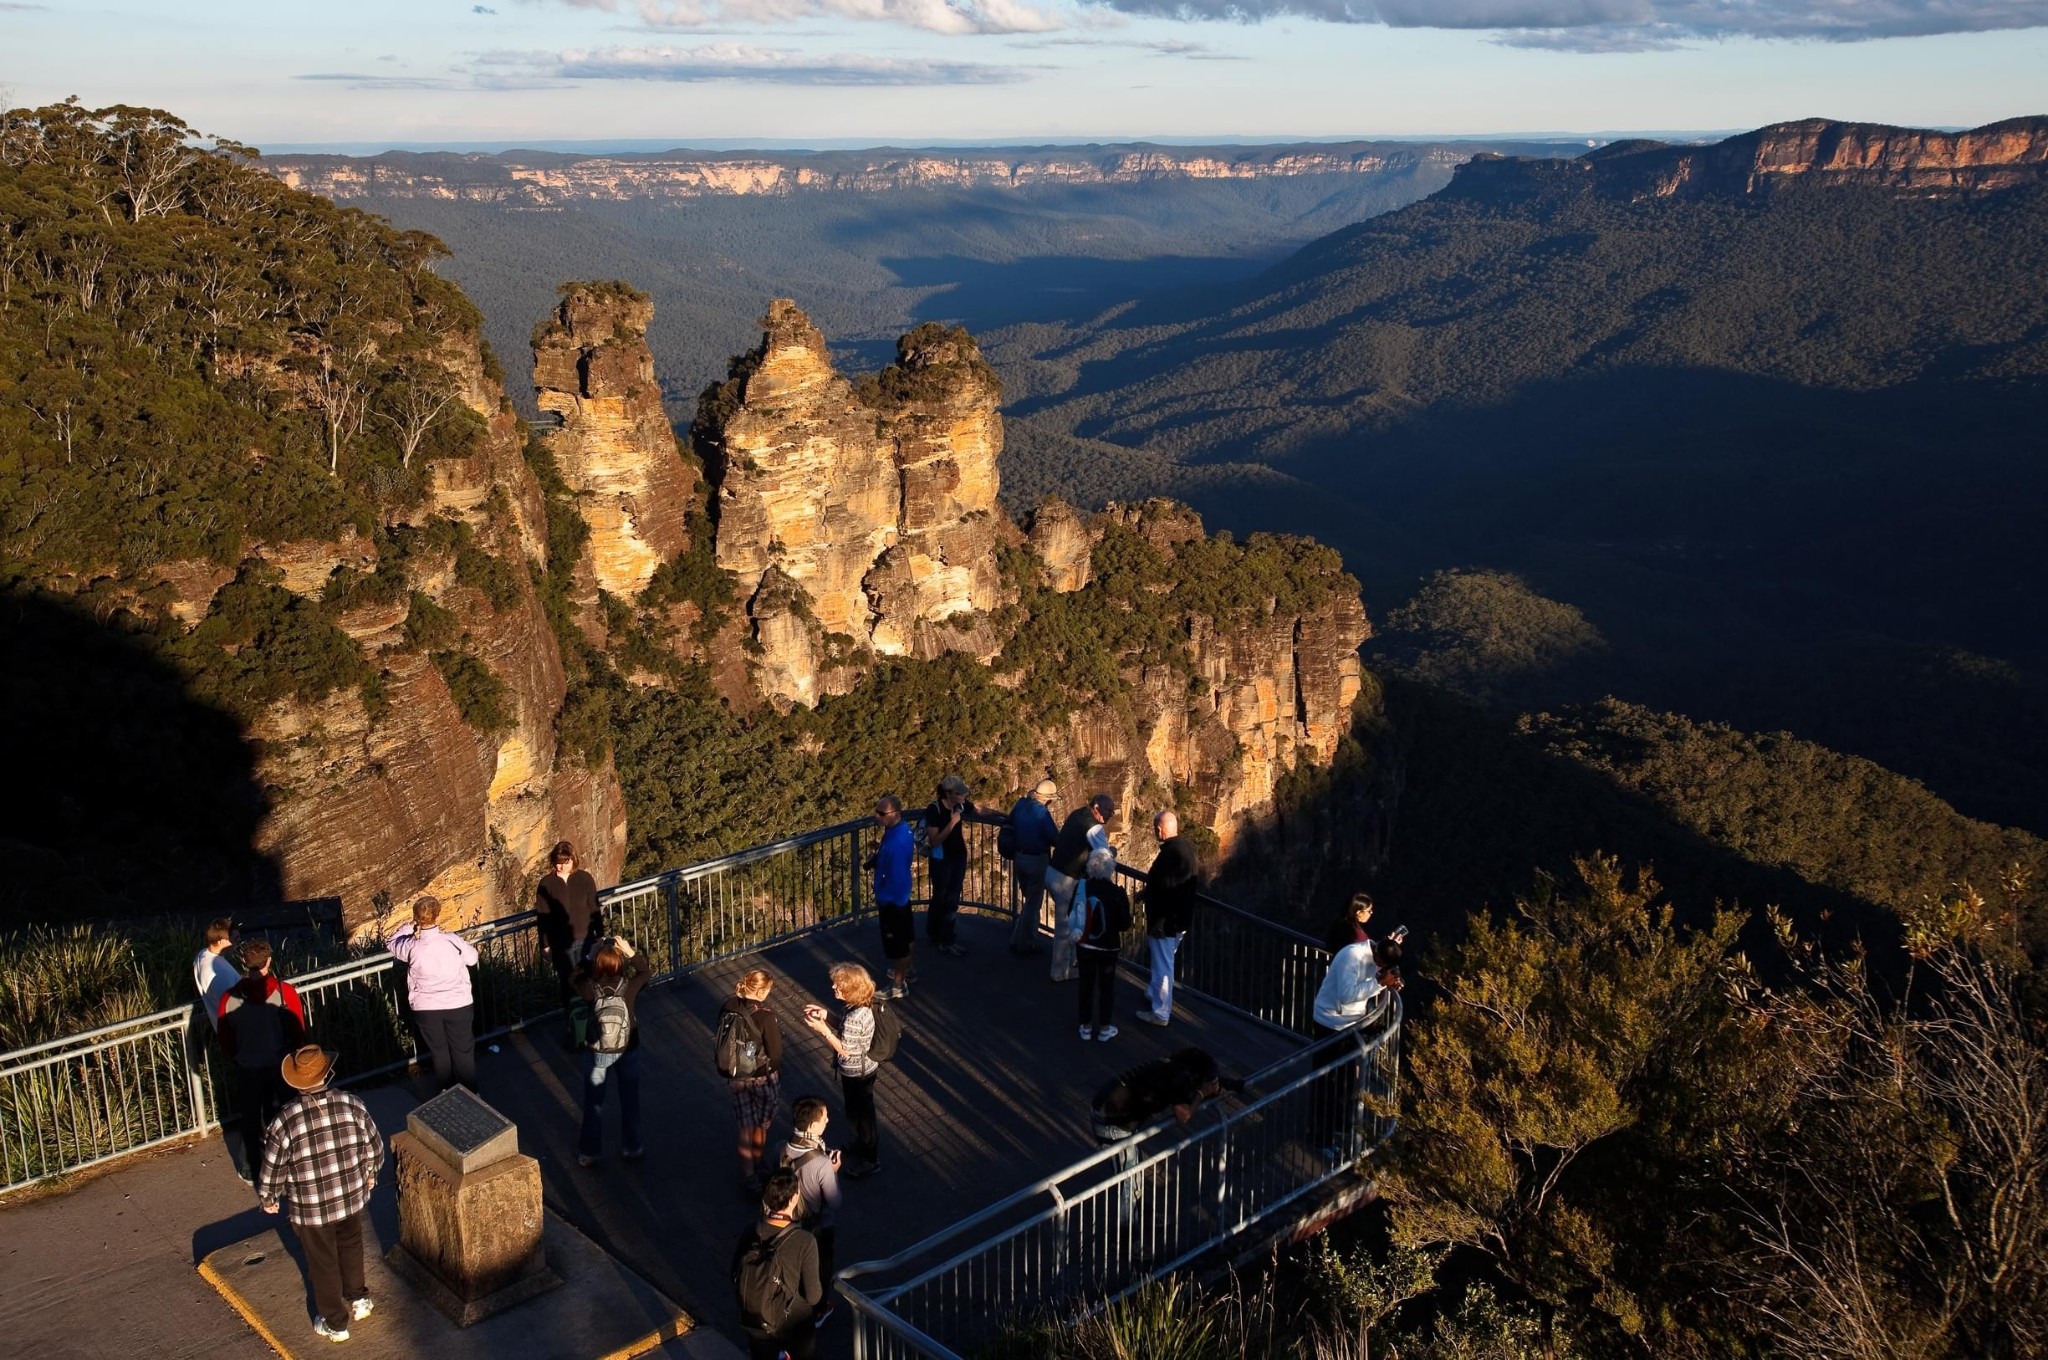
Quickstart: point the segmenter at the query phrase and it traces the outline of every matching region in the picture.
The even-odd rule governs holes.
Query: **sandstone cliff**
[[[823,336],[793,303],[778,299],[770,308],[761,347],[741,359],[700,427],[715,504],[717,565],[737,578],[762,658],[759,672],[766,695],[806,705],[853,680],[858,672],[824,674],[826,648],[929,658],[953,649],[992,653],[991,639],[978,630],[950,625],[1001,602],[994,548],[1015,532],[996,504],[1001,433],[997,382],[964,332],[924,326],[901,341],[896,365],[858,387],[833,369]]]
[[[1676,146],[1641,140],[1614,143],[1569,161],[1483,155],[1459,169],[1446,195],[1501,202],[1554,192],[1588,191],[1621,199],[1747,197],[1808,185],[1873,188],[1928,195],[1987,193],[2048,182],[2048,117],[2018,118],[1958,133],[1812,119],[1772,125],[1705,146]]]
[[[389,153],[378,157],[278,156],[264,162],[284,183],[342,201],[372,197],[459,200],[533,209],[596,201],[675,201],[711,197],[948,188],[1022,189],[1042,185],[1130,184],[1168,180],[1243,180],[1310,175],[1389,176],[1445,172],[1471,155],[1469,147],[1381,143],[1340,143],[1269,147],[1170,147],[1150,146],[799,153],[666,153],[579,156],[526,152],[485,155]]]
[[[567,690],[558,643],[528,580],[527,564],[545,550],[543,495],[522,455],[518,423],[472,339],[443,355],[481,428],[465,454],[435,460],[427,470],[427,499],[381,527],[385,541],[413,545],[388,572],[375,542],[351,530],[334,540],[253,545],[252,552],[292,594],[315,600],[342,589],[337,624],[361,649],[378,678],[375,710],[357,688],[338,688],[317,704],[285,699],[271,705],[250,727],[270,811],[257,832],[257,848],[275,859],[286,898],[338,898],[351,930],[397,916],[421,892],[439,895],[459,924],[525,909],[525,890],[555,839],[571,838],[601,881],[613,881],[624,861],[625,813],[617,776],[608,761],[593,769],[558,752],[554,728]],[[458,635],[439,644],[478,662],[498,684],[499,726],[481,732],[465,714],[414,614],[445,609]],[[235,573],[172,562],[158,572],[173,592],[169,612],[188,627],[206,615],[214,595]],[[465,579],[465,568],[496,562],[493,592]]]
[[[568,284],[557,312],[534,332],[534,381],[539,409],[560,423],[545,438],[563,478],[578,496],[578,509],[589,529],[587,573],[597,588],[626,599],[638,595],[660,567],[691,546],[687,515],[699,506],[700,491],[694,461],[685,461],[666,417],[645,332],[654,312],[650,300],[622,284]]]

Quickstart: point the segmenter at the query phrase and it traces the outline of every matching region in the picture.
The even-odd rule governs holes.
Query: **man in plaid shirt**
[[[368,1202],[387,1147],[366,1106],[353,1094],[330,1089],[336,1053],[308,1044],[283,1059],[281,1070],[284,1081],[299,1093],[268,1128],[257,1188],[265,1212],[278,1213],[280,1200],[290,1201],[288,1216],[304,1250],[316,1307],[315,1332],[337,1342],[349,1339],[348,1323],[368,1317],[372,1309],[365,1282],[362,1248]]]

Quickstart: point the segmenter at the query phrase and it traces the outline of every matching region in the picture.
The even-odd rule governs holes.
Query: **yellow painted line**
[[[668,1340],[680,1338],[693,1329],[694,1324],[689,1315],[679,1312],[670,1320],[651,1332],[619,1348],[597,1357],[593,1360],[628,1360],[658,1348]]]
[[[263,1321],[253,1306],[224,1278],[214,1271],[205,1260],[198,1265],[200,1275],[217,1290],[252,1329],[284,1360],[293,1360],[292,1354]]]

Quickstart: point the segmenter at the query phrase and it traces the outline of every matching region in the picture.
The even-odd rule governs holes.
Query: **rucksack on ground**
[[[621,1053],[625,1051],[631,1034],[631,1012],[625,997],[625,988],[622,982],[614,989],[599,988],[591,1008],[591,1019],[589,1027],[590,1046],[600,1053]]]
[[[875,1024],[874,1034],[868,1049],[868,1056],[876,1062],[887,1062],[893,1060],[901,1041],[903,1030],[902,1022],[885,1003],[878,999],[871,1003]]]
[[[765,1240],[754,1234],[740,1253],[734,1272],[734,1283],[744,1326],[750,1333],[778,1334],[788,1321],[796,1295],[795,1285],[783,1278],[778,1266],[779,1247],[792,1229],[787,1228]]]
[[[752,1017],[742,1012],[727,1010],[722,1012],[715,1042],[714,1059],[718,1074],[728,1078],[750,1078],[758,1074],[764,1063],[762,1034]]]

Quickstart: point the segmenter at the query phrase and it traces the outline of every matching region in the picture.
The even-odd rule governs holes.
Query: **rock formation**
[[[1054,762],[1062,787],[1080,795],[1107,790],[1126,809],[1154,812],[1180,801],[1184,825],[1207,827],[1226,853],[1244,826],[1269,810],[1281,779],[1302,763],[1327,764],[1350,727],[1363,679],[1358,649],[1372,632],[1353,580],[1341,577],[1318,606],[1296,613],[1276,611],[1249,618],[1223,619],[1192,613],[1185,618],[1187,666],[1148,664],[1135,675],[1131,703],[1097,705],[1075,714]],[[1080,528],[1093,535],[1104,521],[1132,529],[1166,552],[1205,535],[1194,511],[1171,502],[1155,501],[1139,506],[1112,506]],[[1145,863],[1154,846],[1146,816],[1125,819],[1115,839],[1128,858]],[[1186,798],[1168,798],[1168,790],[1185,790]]]
[[[705,433],[716,514],[716,565],[735,574],[754,626],[764,692],[775,698],[812,705],[820,691],[819,661],[826,640],[879,654],[930,657],[955,648],[992,653],[988,638],[947,622],[1001,602],[995,547],[1015,534],[996,501],[1001,434],[998,384],[966,333],[927,325],[902,339],[896,364],[859,387],[833,370],[823,336],[792,302],[772,303],[760,348],[740,360]]]
[[[270,705],[249,732],[260,752],[256,777],[269,793],[270,810],[258,833],[258,848],[276,859],[287,899],[338,898],[348,927],[363,929],[427,891],[441,898],[458,924],[523,910],[526,889],[555,839],[573,839],[599,881],[614,881],[624,862],[625,812],[617,777],[609,762],[593,769],[558,752],[554,729],[567,689],[556,638],[527,580],[526,564],[545,551],[545,507],[541,491],[522,454],[518,424],[472,339],[443,355],[485,431],[465,456],[438,459],[429,466],[427,501],[389,528],[402,532],[443,516],[468,525],[477,548],[511,566],[516,598],[502,609],[458,577],[453,552],[416,554],[404,561],[404,590],[347,606],[336,619],[378,672],[381,701],[373,713],[357,688],[338,688],[316,705],[287,699]],[[467,723],[442,671],[407,635],[414,592],[459,619],[466,649],[503,684],[504,729],[484,734]],[[317,599],[342,570],[368,573],[378,566],[377,544],[349,529],[333,542],[298,541],[252,548],[294,594]],[[173,592],[168,612],[188,626],[203,618],[213,595],[233,574],[174,562],[159,571]]]
[[[588,561],[596,587],[624,599],[638,595],[661,566],[689,547],[688,513],[699,501],[695,465],[683,458],[665,413],[645,332],[654,312],[649,299],[622,284],[569,284],[555,315],[537,329],[534,339],[534,381],[539,408],[561,422],[546,438],[562,477],[579,496],[578,507],[590,530]]]
[[[1572,160],[1539,160],[1483,154],[1459,170],[1447,195],[1502,203],[1549,192],[1586,190],[1620,199],[1738,197],[1767,194],[1798,185],[1877,188],[1932,195],[1987,193],[2048,181],[2048,118],[2028,116],[1957,133],[1813,119],[1776,124],[1703,146],[1675,146],[1642,139],[1613,143]]]
[[[769,196],[830,192],[878,193],[904,189],[969,188],[1023,189],[1045,185],[1129,184],[1173,180],[1238,180],[1320,175],[1395,177],[1444,174],[1471,154],[1468,146],[1389,143],[1348,143],[1306,147],[1125,147],[831,152],[774,156],[758,152],[625,154],[570,156],[515,152],[494,156],[407,153],[367,158],[315,155],[266,157],[263,164],[289,185],[341,201],[371,197],[472,201],[539,210],[576,202],[683,201],[706,197]]]

